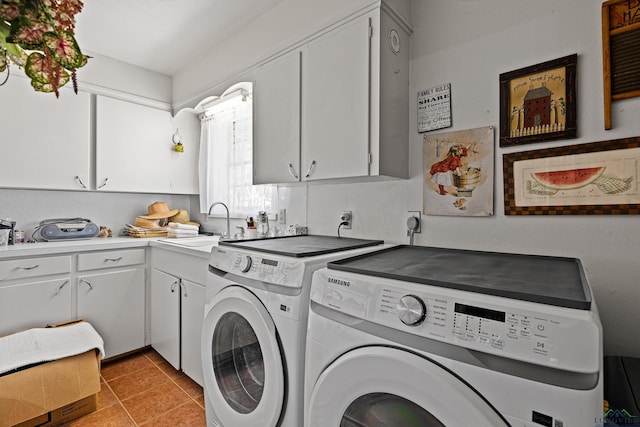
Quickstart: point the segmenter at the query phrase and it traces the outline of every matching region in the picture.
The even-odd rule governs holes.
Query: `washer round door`
[[[310,427],[432,427],[455,426],[496,427],[509,425],[490,404],[466,383],[445,368],[425,357],[396,348],[373,346],[353,350],[341,356],[325,369],[315,384],[310,400],[309,413],[305,415]]]
[[[284,366],[273,320],[260,300],[248,290],[239,286],[231,286],[219,292],[208,305],[205,314],[202,335],[203,371],[206,394],[206,398],[215,415],[224,427],[231,426],[252,426],[269,427],[276,426],[283,410],[285,389],[285,381]]]

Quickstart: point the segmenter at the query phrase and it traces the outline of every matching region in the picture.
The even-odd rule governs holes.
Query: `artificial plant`
[[[9,76],[9,65],[14,64],[25,69],[25,73],[31,80],[32,87],[37,91],[54,93],[59,97],[59,89],[71,80],[76,94],[77,90],[76,70],[86,64],[88,57],[83,55],[74,36],[75,22],[75,15],[82,10],[83,4],[80,0],[0,0],[0,72],[6,72],[6,77],[0,81],[0,86],[6,82]]]

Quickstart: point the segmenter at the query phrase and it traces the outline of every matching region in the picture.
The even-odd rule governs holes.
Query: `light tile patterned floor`
[[[168,427],[206,427],[203,389],[183,373],[176,370],[150,347],[117,360],[103,362],[101,370],[101,391],[98,395],[96,412],[66,424],[65,427],[135,427],[139,426]]]

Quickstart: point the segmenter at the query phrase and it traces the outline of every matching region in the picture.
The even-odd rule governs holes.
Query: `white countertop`
[[[207,258],[214,244],[209,235],[186,239],[172,239],[164,237],[152,238],[117,237],[100,238],[96,237],[84,240],[75,240],[48,242],[24,243],[8,246],[6,250],[0,250],[0,260],[17,257],[26,257],[103,250],[152,247],[159,247],[197,256]],[[197,239],[207,239],[205,245],[205,240],[200,243],[192,243]]]

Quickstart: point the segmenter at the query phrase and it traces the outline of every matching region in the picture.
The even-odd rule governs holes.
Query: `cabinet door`
[[[181,320],[182,329],[181,340],[181,347],[182,349],[181,362],[183,372],[199,384],[204,387],[204,380],[202,371],[201,338],[205,301],[205,287],[201,285],[182,279]]]
[[[163,193],[171,193],[170,176],[170,157],[172,150],[171,116],[169,112],[129,102],[98,95],[96,102],[96,185],[99,190],[112,191]]]
[[[72,190],[81,190],[89,186],[89,170],[90,160],[89,149],[91,141],[90,124],[90,95],[84,91],[75,95],[71,89],[61,88],[59,99],[55,95],[35,92],[27,79],[11,76],[5,85],[0,88],[0,125],[3,155],[0,170],[0,186],[26,188]]]
[[[304,135],[302,143],[302,180],[308,180],[362,176],[367,176],[369,172],[369,109],[370,71],[370,17],[363,17],[332,31],[308,44],[303,60],[303,123]]]
[[[53,324],[71,320],[72,312],[70,278],[59,279],[8,286],[0,286],[0,336],[34,327],[43,327],[48,324]]]
[[[145,343],[145,300],[145,277],[143,268],[82,276],[78,278],[77,291],[78,316],[91,323],[104,340],[106,357],[110,357],[143,347]]]
[[[254,171],[253,184],[265,184],[299,182],[300,176],[300,51],[294,51],[263,66],[256,70],[253,98],[254,117],[253,128],[253,165]]]
[[[151,345],[156,351],[176,369],[180,369],[180,323],[179,310],[180,280],[176,277],[152,268],[151,277]]]

